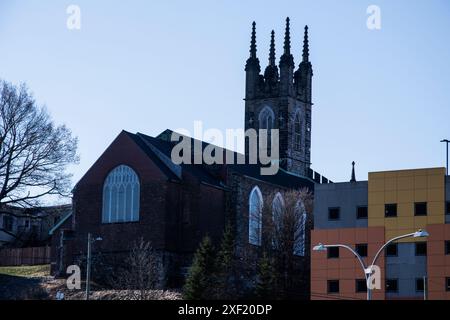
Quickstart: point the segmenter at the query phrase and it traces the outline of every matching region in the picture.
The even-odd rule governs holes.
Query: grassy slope
[[[37,266],[29,266],[7,267],[0,267],[0,274],[12,276],[25,277],[39,277],[48,276],[50,273],[50,265],[39,265]]]

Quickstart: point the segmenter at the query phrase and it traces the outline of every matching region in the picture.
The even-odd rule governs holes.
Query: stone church
[[[94,244],[94,253],[111,254],[122,254],[127,252],[134,241],[141,237],[150,242],[160,254],[166,285],[180,286],[184,274],[199,243],[205,235],[209,235],[216,244],[220,241],[225,225],[231,221],[239,250],[257,250],[261,243],[261,227],[250,212],[256,210],[261,214],[261,206],[271,200],[265,198],[276,191],[307,188],[313,192],[314,184],[332,182],[310,169],[312,116],[312,81],[313,71],[309,56],[308,27],[304,29],[303,52],[298,55],[301,61],[298,67],[294,64],[294,55],[291,51],[291,40],[289,17],[286,21],[283,51],[278,66],[276,62],[275,35],[272,30],[268,64],[263,74],[257,54],[256,27],[254,22],[251,35],[250,54],[245,66],[246,77],[245,90],[245,129],[279,129],[279,169],[276,175],[260,175],[260,165],[226,163],[221,165],[191,164],[175,164],[171,159],[171,152],[175,144],[170,138],[172,132],[168,130],[155,137],[139,133],[121,132],[75,186],[73,193],[73,215],[54,230],[52,268],[55,273],[64,274],[66,265],[74,263],[77,258],[86,254],[87,233],[103,239]],[[296,254],[302,262],[305,282],[309,284],[309,227],[304,224],[302,241]]]

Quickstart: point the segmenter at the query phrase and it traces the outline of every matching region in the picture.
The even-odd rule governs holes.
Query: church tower
[[[308,27],[306,26],[304,32],[302,60],[296,71],[293,57],[291,51],[290,21],[287,17],[284,39],[283,53],[280,58],[279,66],[276,65],[275,40],[275,32],[271,31],[271,37],[268,64],[262,76],[261,72],[260,63],[257,57],[256,32],[256,25],[253,21],[250,50],[250,55],[245,66],[246,76],[245,105],[245,129],[279,129],[279,139],[280,168],[292,173],[307,177],[310,166],[311,144],[312,79],[313,73],[311,64],[309,60],[309,50]],[[248,147],[246,143],[246,153],[248,153]]]

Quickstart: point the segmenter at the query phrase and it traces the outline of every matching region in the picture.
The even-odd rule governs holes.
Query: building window
[[[261,111],[259,115],[259,129],[266,129],[267,131],[267,149],[270,150],[271,146],[271,130],[274,129],[274,122],[275,116],[272,109],[270,107],[266,106],[261,110]]]
[[[368,253],[368,245],[366,244],[356,244],[355,248],[357,253],[362,257],[367,257]]]
[[[339,258],[339,247],[330,247],[328,248],[327,249],[327,255],[328,259],[334,259]]]
[[[386,279],[386,286],[385,291],[388,292],[393,293],[398,292],[398,279]]]
[[[357,219],[367,219],[368,217],[368,207],[366,206],[358,206],[357,209]]]
[[[398,245],[395,243],[390,243],[386,248],[386,256],[389,257],[394,257],[398,255]]]
[[[366,280],[364,279],[356,279],[356,292],[359,293],[367,292],[367,287]]]
[[[427,214],[427,203],[425,202],[418,202],[420,203],[415,203],[415,216],[426,216]]]
[[[302,125],[300,115],[300,113],[297,113],[295,117],[294,126],[294,146],[295,150],[301,150],[301,131]]]
[[[298,201],[296,206],[295,211],[296,218],[300,220],[296,228],[297,228],[294,232],[294,255],[301,256],[305,256],[306,244],[306,224],[307,216],[305,207],[302,201]]]
[[[447,277],[446,280],[446,291],[450,291],[450,277]]]
[[[339,280],[328,280],[328,293],[331,294],[339,293],[340,290],[339,285]]]
[[[340,218],[340,208],[329,208],[328,212],[328,216],[329,220],[339,220]]]
[[[14,219],[13,217],[6,215],[4,215],[3,218],[3,229],[8,232],[12,232],[13,231]]]
[[[425,242],[416,242],[415,245],[415,255],[418,256],[426,256],[427,254],[427,243]]]
[[[102,223],[131,222],[139,221],[139,217],[140,185],[138,176],[133,169],[125,165],[120,165],[111,171],[105,180],[103,188],[103,202]]]
[[[249,201],[249,243],[255,245],[261,245],[262,229],[262,216],[263,200],[261,192],[258,187],[254,187],[250,194]]]
[[[419,292],[423,292],[424,290],[424,278],[417,278],[416,281],[416,291]]]
[[[448,241],[445,241],[445,253],[446,255],[450,255],[450,241],[446,240]]]
[[[450,202],[446,202],[446,215],[450,215]]]
[[[275,196],[272,202],[272,217],[276,231],[282,231],[283,218],[284,214],[285,208],[284,200],[281,194],[281,193],[278,192]]]
[[[397,204],[385,204],[385,217],[397,217]]]

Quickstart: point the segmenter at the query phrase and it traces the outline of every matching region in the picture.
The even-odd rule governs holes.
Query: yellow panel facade
[[[369,173],[368,188],[368,196],[369,200],[368,208],[369,212],[368,223],[369,227],[378,226],[385,226],[386,241],[398,235],[417,231],[419,229],[426,229],[427,225],[445,223],[445,168],[431,168],[429,169],[422,169],[376,172]],[[415,203],[422,203],[427,202],[427,216],[415,216]],[[397,204],[397,217],[385,217],[385,204]],[[403,241],[415,241],[410,238]]]

